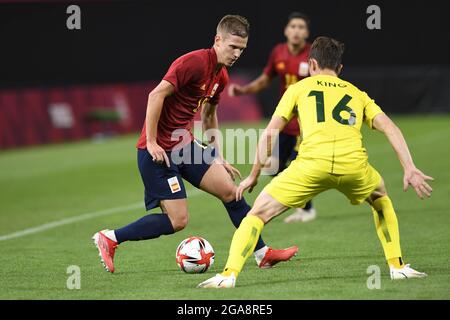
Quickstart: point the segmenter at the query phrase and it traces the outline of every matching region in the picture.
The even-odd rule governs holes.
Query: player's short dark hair
[[[292,12],[288,17],[286,25],[287,25],[292,21],[290,20],[296,19],[300,19],[304,20],[309,31],[310,28],[310,24],[311,22],[308,16],[305,14],[301,12]]]
[[[316,38],[312,44],[310,51],[309,58],[317,61],[319,68],[324,69],[330,69],[338,72],[342,61],[342,56],[344,52],[345,48],[344,44],[335,39],[328,37],[322,36],[317,38]]]
[[[228,33],[239,37],[246,38],[249,36],[249,32],[250,24],[246,18],[239,15],[225,15],[220,21],[217,27],[217,33],[222,32]]]

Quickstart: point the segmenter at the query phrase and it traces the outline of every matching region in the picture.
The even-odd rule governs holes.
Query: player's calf
[[[255,201],[254,205],[249,213],[251,215],[257,216],[259,218],[266,224],[271,220],[282,213],[289,208],[279,202],[267,193],[262,191]]]

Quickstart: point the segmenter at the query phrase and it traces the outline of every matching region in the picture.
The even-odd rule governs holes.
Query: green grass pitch
[[[220,201],[202,192],[192,193],[192,186],[186,184],[193,196],[189,200],[190,221],[188,227],[180,233],[148,241],[123,243],[116,253],[116,273],[112,275],[103,271],[90,237],[98,229],[119,227],[145,214],[143,206],[127,210],[100,211],[135,204],[143,201],[143,188],[136,164],[135,135],[115,138],[98,144],[89,141],[0,152],[0,299],[450,299],[450,293],[450,147],[450,116],[415,116],[394,118],[404,132],[418,167],[435,178],[433,198],[422,201],[410,190],[405,194],[402,190],[402,171],[394,153],[384,137],[380,133],[364,130],[365,143],[371,162],[383,175],[398,215],[403,253],[406,262],[429,274],[428,278],[394,282],[390,280],[368,205],[352,206],[338,191],[329,191],[317,197],[314,202],[318,212],[318,219],[308,224],[284,224],[281,218],[276,219],[266,227],[263,233],[266,242],[274,247],[299,246],[299,255],[289,262],[268,270],[259,270],[250,258],[234,290],[203,290],[194,288],[198,283],[220,271],[225,262],[234,229]],[[210,241],[216,251],[216,263],[206,274],[188,275],[180,271],[175,262],[175,249],[181,240],[192,235],[202,236]],[[367,269],[370,265],[379,265],[382,271],[381,289],[368,290],[366,283],[368,278]],[[11,239],[1,237],[12,233],[73,217],[68,223]],[[81,290],[69,290],[66,286],[69,265],[78,265],[81,271]],[[265,178],[247,199],[250,204],[269,178]],[[250,165],[239,166],[244,175],[250,171]],[[96,213],[94,217],[80,215]]]

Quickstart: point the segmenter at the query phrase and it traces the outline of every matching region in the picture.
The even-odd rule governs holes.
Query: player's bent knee
[[[371,203],[376,200],[387,195],[387,193],[383,179],[381,179],[380,185],[374,190],[367,200],[370,204]]]
[[[371,204],[376,200],[387,195],[387,193],[384,189],[384,191],[380,191],[376,190],[368,197],[367,202],[369,202]]]
[[[366,200],[369,204],[371,204],[376,200],[387,195],[386,187],[385,187],[383,178],[381,178],[380,184],[370,195]]]
[[[224,188],[224,190],[220,196],[220,198],[223,202],[227,203],[235,200],[236,198],[236,187],[233,183],[233,185],[227,188]]]
[[[169,215],[170,221],[171,219],[172,226],[175,232],[181,231],[182,230],[187,226],[188,222],[188,213],[186,212],[184,213],[179,213],[175,215]]]
[[[174,229],[175,232],[181,231],[182,230],[187,226],[188,222],[188,218],[186,215],[185,217],[179,218],[174,221],[172,221],[172,225]]]

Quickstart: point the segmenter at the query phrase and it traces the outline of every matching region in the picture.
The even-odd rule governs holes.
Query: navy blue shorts
[[[273,155],[279,159],[279,167],[277,172],[275,175],[281,172],[287,167],[290,162],[296,158],[298,153],[295,149],[297,142],[297,136],[290,135],[280,132],[279,136],[276,142],[274,150],[279,145],[279,154],[277,155],[275,154]]]
[[[204,146],[200,143],[194,140],[182,149],[177,151],[167,152],[170,162],[170,168],[165,163],[159,164],[153,161],[151,156],[146,149],[138,149],[137,154],[138,165],[142,180],[145,187],[145,204],[147,211],[159,206],[161,200],[182,199],[186,198],[186,191],[183,180],[184,179],[194,186],[198,188],[203,177],[209,168],[215,157],[215,149],[213,148]]]

